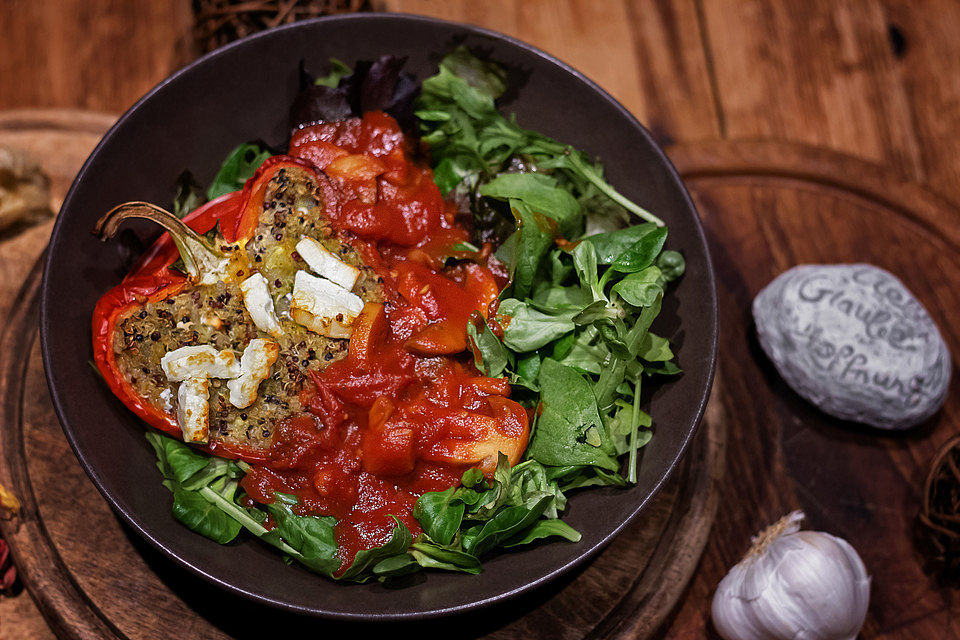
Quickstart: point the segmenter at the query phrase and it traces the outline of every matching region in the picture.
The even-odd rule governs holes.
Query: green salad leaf
[[[245,143],[238,146],[228,155],[207,191],[207,199],[212,200],[223,195],[242,189],[245,183],[272,153],[256,144]]]
[[[502,342],[494,333],[484,319],[478,317],[476,322],[470,322],[467,327],[467,333],[469,341],[469,346],[474,356],[475,367],[489,377],[498,377],[502,374],[508,363],[508,353]]]
[[[617,472],[619,466],[598,409],[597,398],[586,379],[573,369],[549,358],[543,361],[539,375],[542,411],[537,423],[537,427],[528,447],[527,455],[545,465],[556,466],[592,465]]]
[[[270,533],[280,538],[297,552],[293,557],[313,571],[330,576],[340,567],[340,559],[336,557],[337,547],[334,535],[335,518],[327,516],[322,517],[312,516],[299,516],[291,509],[298,504],[297,497],[287,494],[277,493],[274,502],[264,506],[266,510],[274,519],[277,527]]]
[[[587,199],[600,192],[618,206],[645,220],[663,226],[663,221],[623,196],[604,180],[601,166],[593,162],[583,153],[537,132],[525,130],[499,113],[494,100],[503,93],[506,74],[498,65],[477,59],[463,46],[442,59],[437,74],[423,81],[421,95],[414,111],[421,124],[422,139],[429,144],[441,191],[445,194],[463,183],[467,192],[507,171],[511,165],[525,167],[534,171],[553,171],[566,181],[575,185],[582,198]]]
[[[350,66],[338,59],[334,58],[329,58],[330,70],[326,76],[319,77],[314,80],[315,86],[323,86],[331,88],[336,88],[344,77],[350,76],[353,72]]]
[[[362,550],[357,553],[353,563],[341,577],[343,580],[364,581],[366,578],[364,574],[381,562],[405,554],[412,543],[412,536],[408,528],[395,516],[391,516],[395,523],[389,540],[384,545],[367,550]]]
[[[433,540],[442,545],[449,545],[460,528],[467,505],[457,494],[459,489],[452,487],[443,491],[425,493],[418,501],[413,514],[421,524],[425,533]]]

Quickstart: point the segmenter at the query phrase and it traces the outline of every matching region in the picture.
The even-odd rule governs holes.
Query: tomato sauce
[[[312,382],[300,395],[307,413],[284,420],[277,427],[267,461],[252,467],[242,486],[255,501],[271,502],[276,491],[297,495],[301,503],[295,509],[302,515],[332,515],[338,519],[336,534],[344,571],[358,551],[387,543],[395,515],[416,535],[422,530],[411,512],[423,492],[442,490],[455,485],[464,471],[474,466],[491,475],[500,450],[515,464],[525,450],[529,431],[526,410],[510,399],[508,381],[480,375],[467,348],[466,326],[475,316],[490,317],[505,277],[489,259],[490,246],[477,253],[456,250],[455,245],[469,239],[469,231],[457,222],[455,208],[441,197],[428,166],[413,159],[415,150],[392,118],[375,111],[360,118],[302,128],[292,137],[289,154],[311,162],[332,178],[344,196],[339,208],[330,208],[331,219],[383,281],[386,302],[366,305],[355,322],[347,357],[319,372],[310,370]],[[447,257],[472,258],[447,266]]]

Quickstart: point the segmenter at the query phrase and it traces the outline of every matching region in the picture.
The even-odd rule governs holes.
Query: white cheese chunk
[[[173,410],[173,404],[172,402],[173,394],[170,388],[165,388],[159,395],[160,399],[163,400],[164,404],[163,409],[169,413]]]
[[[292,299],[289,312],[293,320],[319,334],[334,338],[346,338],[351,335],[353,322],[363,308],[364,304],[361,298],[328,280],[312,276],[303,270],[296,272]]]
[[[346,339],[350,338],[352,334],[352,319],[345,319],[351,322],[346,324],[330,318],[319,317],[300,309],[290,308],[291,319],[299,324],[320,335],[336,339]]]
[[[183,434],[184,442],[201,443],[207,443],[209,435],[209,380],[204,377],[192,377],[186,379],[180,384],[177,397],[178,401],[177,419]]]
[[[231,265],[231,261],[229,257],[217,258],[208,252],[195,252],[195,256],[199,262],[199,269],[201,276],[198,282],[202,285],[211,285],[231,279],[232,272]]]
[[[233,378],[240,375],[240,364],[232,350],[219,351],[210,345],[185,346],[167,353],[161,358],[161,366],[169,381],[181,381],[191,378]]]
[[[245,305],[257,327],[262,331],[276,337],[283,333],[280,322],[277,317],[273,300],[269,292],[267,280],[262,274],[256,273],[243,281],[240,285]]]
[[[349,291],[353,288],[360,274],[359,269],[340,260],[313,238],[303,236],[296,246],[296,250],[308,265],[312,271]]]
[[[275,342],[269,340],[257,338],[250,341],[240,358],[241,372],[240,376],[227,382],[227,386],[229,390],[229,400],[236,408],[246,408],[255,402],[260,383],[270,375],[271,367],[277,359],[279,354],[279,345]]]

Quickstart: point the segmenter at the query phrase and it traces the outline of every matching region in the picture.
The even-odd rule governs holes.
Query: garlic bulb
[[[725,640],[854,640],[863,624],[869,600],[870,579],[858,554],[846,541],[823,532],[798,531],[805,514],[797,510],[754,537],[750,551],[720,582],[712,602],[712,618],[715,628]]]

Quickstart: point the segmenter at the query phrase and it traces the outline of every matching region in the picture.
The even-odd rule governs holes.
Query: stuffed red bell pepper
[[[152,204],[132,202],[113,209],[97,225],[96,234],[105,239],[127,218],[146,218],[168,230],[125,278],[98,302],[93,319],[94,359],[110,388],[130,409],[153,426],[222,455],[289,469],[305,463],[315,477],[319,458],[347,450],[358,462],[337,464],[388,476],[409,475],[417,464],[495,467],[498,450],[518,461],[528,441],[527,413],[509,398],[509,384],[478,375],[466,350],[466,328],[471,315],[489,316],[502,284],[484,263],[489,250],[470,260],[445,263],[451,247],[467,238],[433,184],[429,170],[410,162],[395,122],[380,113],[343,124],[325,124],[303,132],[291,151],[307,159],[279,155],[267,160],[241,191],[216,199],[182,220]],[[315,420],[322,434],[290,436],[292,425]]]

